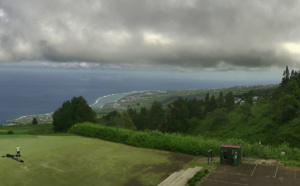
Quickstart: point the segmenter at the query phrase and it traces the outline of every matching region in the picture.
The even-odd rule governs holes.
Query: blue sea
[[[7,124],[7,120],[18,118],[25,115],[35,115],[53,112],[60,107],[63,102],[71,99],[75,96],[83,96],[88,102],[91,105],[99,107],[108,102],[113,102],[130,93],[136,91],[159,90],[179,90],[198,89],[221,88],[244,85],[271,84],[278,84],[281,78],[279,74],[274,75],[270,73],[267,75],[262,73],[258,76],[250,72],[237,72],[233,73],[227,72],[177,72],[165,70],[146,70],[102,69],[101,68],[91,69],[68,69],[60,68],[20,66],[0,66],[0,124]],[[256,77],[251,80],[248,78],[253,76]]]

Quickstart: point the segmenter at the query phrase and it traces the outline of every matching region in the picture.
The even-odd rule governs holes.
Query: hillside
[[[171,91],[162,91],[158,90],[148,91],[138,93],[134,93],[126,96],[120,99],[116,102],[106,104],[100,109],[95,109],[95,110],[99,116],[105,115],[114,110],[121,112],[129,108],[140,110],[143,107],[150,108],[154,101],[158,101],[164,106],[165,106],[180,97],[191,99],[203,99],[208,91],[212,95],[218,95],[222,90],[224,94],[225,93],[232,92],[236,95],[241,95],[250,91],[251,90],[255,91],[259,95],[263,95],[263,94],[271,92],[279,86],[277,85],[255,85],[251,86],[237,86],[229,88],[202,89],[196,90]]]
[[[112,126],[137,130],[157,130],[166,133],[182,133],[192,135],[199,135],[210,138],[225,139],[233,138],[245,140],[250,143],[273,145],[277,145],[285,143],[293,147],[299,147],[300,135],[300,73],[293,70],[290,75],[288,67],[284,74],[281,84],[277,86],[273,85],[261,86],[236,87],[225,89],[195,90],[179,91],[159,91],[147,92],[128,96],[116,102],[119,106],[114,108],[107,105],[105,109],[111,109],[111,112],[104,116],[101,122],[103,125]]]
[[[166,107],[168,103],[170,103],[175,100],[179,97],[186,97],[190,99],[196,98],[199,99],[203,99],[208,91],[212,95],[218,95],[221,90],[225,93],[232,92],[236,95],[242,94],[247,92],[251,90],[258,92],[269,92],[274,90],[279,85],[254,85],[252,86],[239,86],[228,88],[204,89],[194,90],[172,91],[163,91],[157,90],[134,93],[123,97],[116,102],[107,103],[103,107],[98,109],[94,109],[99,117],[104,116],[110,112],[115,110],[121,112],[125,111],[129,108],[140,110],[143,107],[150,108],[155,100],[161,103]],[[7,121],[13,124],[31,124],[33,119],[33,118],[37,118],[39,124],[45,124],[53,122],[52,117],[53,112],[39,115],[29,115]]]

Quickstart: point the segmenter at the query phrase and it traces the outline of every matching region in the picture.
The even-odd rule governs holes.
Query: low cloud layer
[[[75,1],[67,0],[0,0],[0,62],[7,63],[29,61],[40,61],[64,63],[99,63],[103,65],[113,64],[130,67],[162,67],[183,70],[209,69],[220,70],[266,69],[276,67],[283,67],[288,65],[297,67],[300,63],[300,1],[294,0],[278,0],[252,1],[230,0],[141,0],[79,0]]]

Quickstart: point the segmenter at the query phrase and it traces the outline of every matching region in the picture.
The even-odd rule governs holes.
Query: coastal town
[[[34,117],[35,118],[36,118],[39,124],[48,123],[52,122],[53,120],[52,118],[53,112],[51,113],[49,113],[37,115],[29,115],[23,116],[19,118],[11,120],[6,121],[10,124],[7,125],[25,124],[33,123],[32,122]]]

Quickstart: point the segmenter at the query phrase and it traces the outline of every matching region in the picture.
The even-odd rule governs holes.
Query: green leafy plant
[[[240,139],[229,139],[220,141],[215,139],[205,139],[201,136],[192,136],[179,134],[173,133],[175,134],[163,134],[158,131],[150,131],[146,132],[138,131],[134,131],[130,130],[104,126],[98,124],[94,124],[86,122],[77,124],[71,127],[68,132],[71,133],[84,136],[97,138],[105,140],[144,148],[148,148],[164,150],[183,153],[193,155],[198,155],[207,156],[207,150],[214,149],[213,154],[215,156],[219,156],[220,152],[220,147],[223,143],[238,144],[242,144],[242,152],[244,157],[262,158],[271,159],[282,159],[281,152],[285,152],[284,160],[300,160],[300,149],[296,148],[291,148],[288,143],[284,143],[278,146],[260,145],[256,144],[250,144]]]
[[[196,182],[200,182],[209,172],[209,170],[207,169],[203,169],[205,170],[201,169],[203,170],[198,171],[193,177],[188,180],[188,182],[189,186],[195,186],[196,184]]]
[[[14,134],[14,132],[10,130],[10,131],[7,132],[7,134]]]

